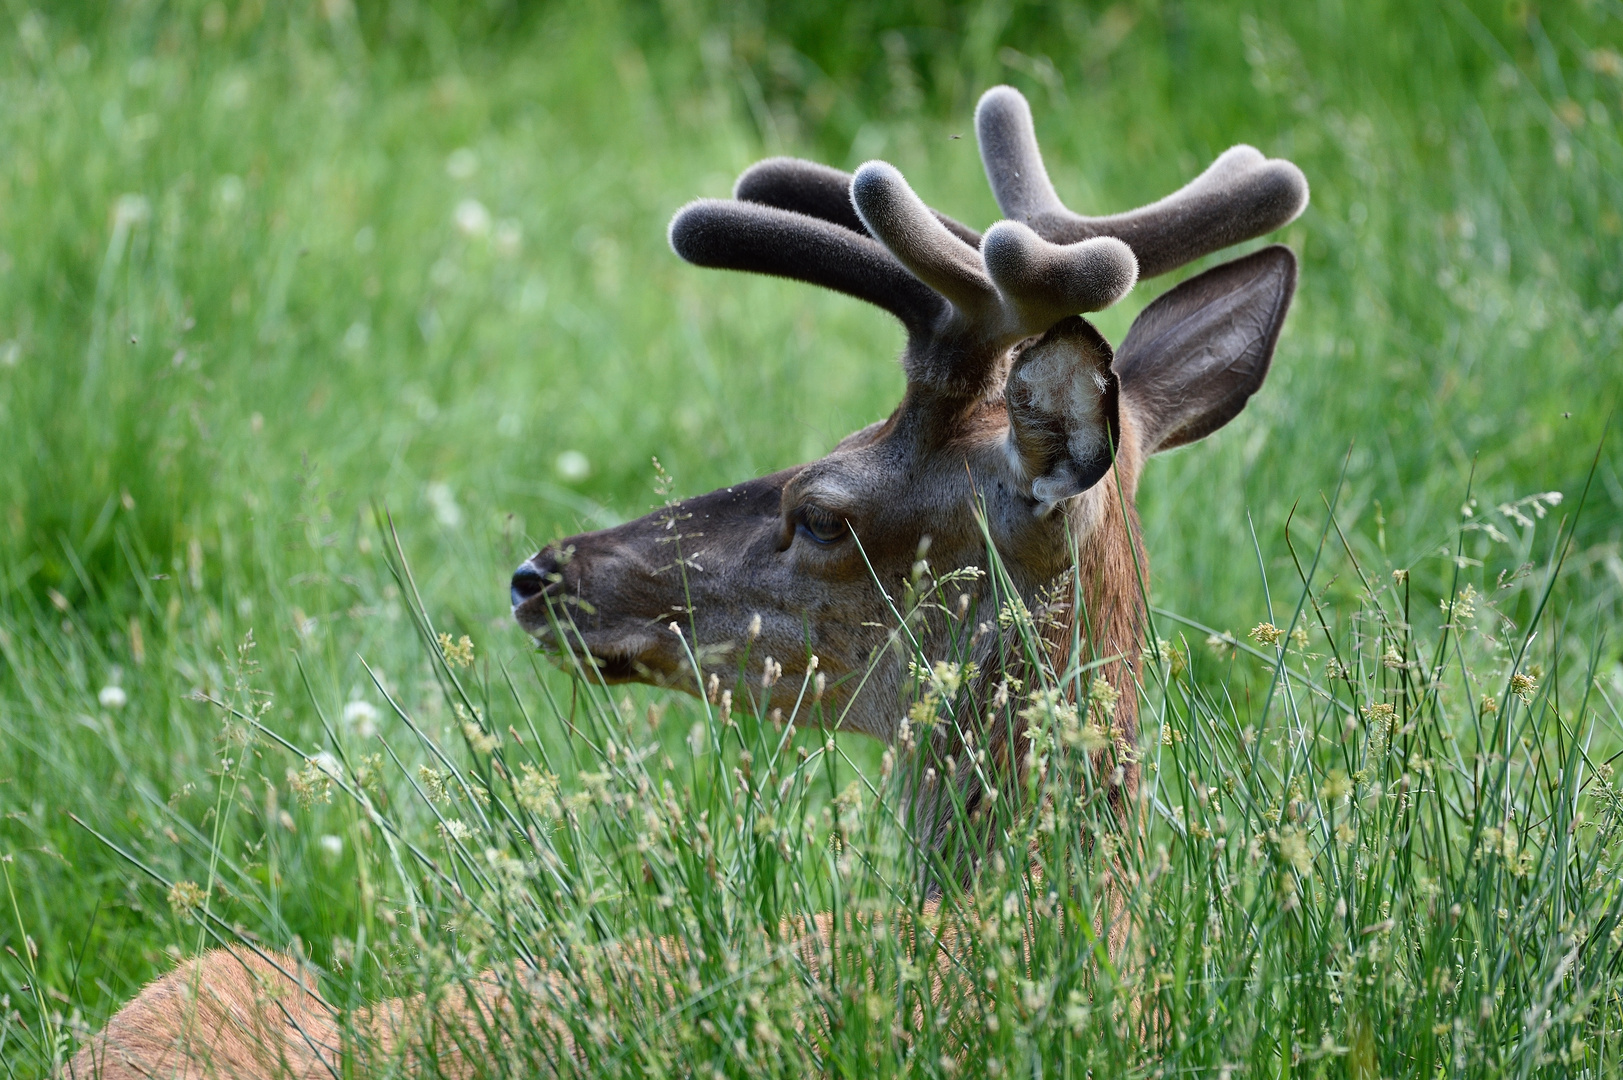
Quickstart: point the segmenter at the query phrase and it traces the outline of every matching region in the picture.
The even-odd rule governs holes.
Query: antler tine
[[[1095,218],[1075,214],[1062,205],[1045,170],[1026,98],[1010,86],[988,89],[976,109],[976,127],[985,171],[1001,209],[1008,218],[1026,223],[1048,242],[1072,243],[1094,237],[1113,236],[1127,242],[1137,257],[1141,277],[1157,276],[1209,253],[1280,228],[1302,213],[1309,195],[1306,179],[1295,165],[1282,159],[1266,159],[1254,148],[1239,144],[1225,152],[1202,174],[1179,191],[1135,211]]]
[[[881,242],[909,271],[964,312],[976,312],[997,295],[985,273],[977,250],[951,233],[936,218],[894,167],[882,161],[871,161],[859,167],[851,182],[850,200],[868,232]]]
[[[1136,281],[1136,262],[1128,246],[1115,238],[1101,237],[1069,245],[1053,245],[1019,222],[999,222],[987,233],[978,251],[953,235],[935,219],[898,171],[884,162],[869,162],[860,168],[852,181],[852,201],[866,226],[908,270],[946,297],[963,316],[978,321],[988,338],[1012,339],[1043,331],[1064,316],[1103,309],[1117,301]]]
[[[734,199],[790,210],[836,224],[862,235],[870,235],[855,211],[850,196],[852,174],[814,162],[790,157],[775,157],[760,161],[746,169],[734,184]],[[981,234],[932,208],[931,213],[953,234],[973,247],[980,247]]]
[[[1066,316],[1108,307],[1133,286],[1138,269],[1131,249],[1117,238],[1101,237],[1066,246],[1051,244],[1020,223],[1000,222],[987,233],[979,252],[943,226],[891,165],[872,161],[858,169],[851,184],[851,200],[866,227],[910,272],[951,303],[950,317],[937,326],[928,355],[914,355],[912,366],[922,376],[954,392],[977,393],[989,369],[1008,346],[1025,337],[1043,332]]]
[[[1069,315],[1100,310],[1113,304],[1133,288],[1138,276],[1138,263],[1130,246],[1115,237],[1097,237],[1064,246],[1050,243],[1020,222],[1005,221],[994,224],[983,241],[981,254],[988,273],[1005,300],[1019,309],[1019,325],[1044,330]]]
[[[947,306],[943,298],[910,273],[877,241],[840,225],[789,210],[747,202],[704,199],[687,204],[672,219],[668,235],[672,250],[686,261],[705,267],[749,271],[794,279],[840,291],[872,303],[894,314],[914,337],[925,332],[939,320]]]

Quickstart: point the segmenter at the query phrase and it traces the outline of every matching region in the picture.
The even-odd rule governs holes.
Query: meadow
[[[6,7],[0,32],[0,885],[0,1065],[6,1077],[47,1077],[143,983],[208,945],[244,939],[307,956],[339,1006],[464,980],[491,963],[569,970],[604,1003],[569,1020],[583,1075],[1615,1075],[1623,1055],[1623,804],[1612,758],[1623,751],[1623,457],[1614,416],[1623,376],[1623,9],[1613,2],[948,4],[900,0],[790,13],[762,3],[129,3]],[[981,228],[997,218],[971,134],[976,96],[1003,81],[1028,94],[1056,187],[1074,209],[1111,212],[1169,193],[1236,141],[1297,162],[1313,186],[1311,207],[1279,237],[1301,256],[1301,283],[1266,386],[1228,429],[1149,465],[1140,498],[1157,610],[1144,698],[1147,833],[1142,846],[1110,841],[1057,696],[1047,699],[1053,763],[1022,812],[1008,807],[1000,855],[945,914],[978,942],[943,1001],[889,911],[918,911],[920,866],[890,799],[906,763],[857,737],[774,727],[665,690],[598,691],[537,655],[508,616],[507,576],[543,543],[820,455],[899,399],[901,330],[879,311],[805,286],[686,267],[664,244],[670,214],[767,154],[895,163],[932,205]],[[876,922],[833,980],[811,980],[778,935],[780,919],[833,908]],[[1111,857],[1130,861],[1140,949],[1118,964],[1086,933]],[[673,1000],[656,999],[605,943],[661,936],[694,943]],[[576,1068],[550,1030],[521,1028],[482,1064],[491,1076]],[[1112,341],[1171,280],[1157,279],[1095,320]],[[1087,702],[1088,666],[1076,657],[1048,678]]]

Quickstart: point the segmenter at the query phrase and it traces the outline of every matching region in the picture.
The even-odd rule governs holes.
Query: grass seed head
[[[1509,682],[1511,692],[1525,703],[1530,703],[1538,688],[1538,683],[1533,675],[1521,672],[1513,673]]]
[[[175,883],[168,892],[167,901],[176,914],[186,917],[203,904],[207,897],[205,890],[195,882],[188,880],[182,880]]]
[[[438,638],[440,650],[447,664],[453,667],[465,669],[472,665],[474,658],[474,647],[470,638],[464,634],[455,643],[449,633],[439,633]]]

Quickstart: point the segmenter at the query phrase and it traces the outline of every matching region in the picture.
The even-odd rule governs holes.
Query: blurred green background
[[[823,454],[847,431],[887,414],[901,394],[900,329],[882,313],[809,287],[685,267],[664,245],[665,222],[687,198],[726,195],[737,172],[765,154],[795,153],[847,168],[877,156],[896,164],[929,203],[980,228],[997,219],[972,139],[972,105],[986,86],[1008,81],[1028,94],[1056,187],[1075,210],[1113,212],[1169,193],[1236,141],[1297,161],[1312,183],[1312,206],[1281,238],[1302,256],[1301,286],[1266,388],[1227,430],[1151,465],[1140,496],[1158,603],[1215,626],[1242,629],[1266,614],[1248,518],[1269,574],[1291,579],[1282,530],[1293,505],[1319,507],[1346,468],[1340,516],[1355,548],[1435,589],[1454,564],[1438,555],[1469,493],[1484,505],[1554,489],[1573,506],[1599,453],[1560,608],[1589,627],[1615,624],[1623,588],[1623,452],[1602,437],[1623,386],[1623,8],[1615,3],[1191,2],[783,5],[760,3],[164,3],[7,5],[0,17],[0,839],[16,903],[0,920],[0,991],[25,1010],[29,978],[46,987],[48,1007],[93,1023],[167,963],[177,930],[160,896],[66,816],[71,812],[178,870],[188,856],[165,840],[176,816],[207,823],[219,717],[190,695],[229,685],[237,646],[251,628],[273,727],[308,743],[320,735],[314,711],[372,693],[363,655],[411,702],[432,711],[427,669],[382,562],[374,506],[391,513],[431,615],[489,657],[528,666],[505,596],[510,568],[551,538],[637,516],[654,506],[654,455],[687,495]],[[299,833],[268,880],[280,907],[265,936],[323,941],[354,900]],[[1114,341],[1169,280],[1154,280],[1096,321]]]

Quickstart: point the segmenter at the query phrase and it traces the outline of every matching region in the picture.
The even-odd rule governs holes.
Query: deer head
[[[1237,145],[1182,190],[1139,210],[1104,218],[1083,218],[1062,206],[1044,170],[1027,103],[1016,90],[998,86],[982,97],[975,120],[985,171],[1005,216],[983,235],[927,208],[890,164],[869,161],[852,175],[800,160],[772,158],[744,172],[731,200],[699,200],[680,209],[669,227],[670,246],[689,263],[796,278],[868,300],[896,315],[907,330],[905,397],[890,417],[845,437],[825,458],[678,503],[625,525],[559,540],[519,566],[510,586],[515,617],[545,648],[575,653],[598,680],[664,683],[696,692],[712,672],[730,681],[746,648],[757,673],[770,656],[786,677],[763,692],[784,708],[794,701],[813,655],[843,726],[890,739],[904,710],[906,657],[891,644],[887,599],[925,553],[935,574],[985,563],[988,535],[1017,589],[1029,599],[1078,566],[1096,654],[1122,657],[1110,677],[1130,680],[1145,581],[1132,502],[1144,458],[1207,435],[1233,418],[1262,383],[1295,283],[1296,261],[1287,247],[1272,246],[1202,273],[1164,294],[1139,316],[1117,352],[1082,315],[1117,302],[1137,281],[1287,224],[1305,208],[1307,184],[1295,166]],[[1116,726],[1123,737],[1135,737],[1130,718]]]

